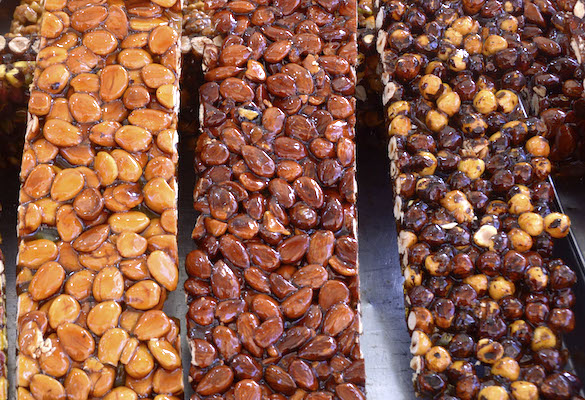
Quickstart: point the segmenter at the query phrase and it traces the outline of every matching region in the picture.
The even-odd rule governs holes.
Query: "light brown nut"
[[[178,269],[176,264],[172,258],[166,253],[157,249],[149,255],[147,261],[147,266],[151,276],[155,278],[157,282],[167,289],[171,291],[176,289],[178,282]]]
[[[72,296],[65,294],[61,294],[52,301],[48,313],[48,318],[50,326],[54,329],[57,329],[62,323],[69,322],[75,322],[80,314],[81,308],[79,302]]]
[[[99,303],[92,308],[87,315],[86,322],[87,326],[91,332],[98,336],[102,336],[108,329],[116,327],[122,311],[121,307],[117,302],[109,300],[111,301],[104,301]]]
[[[28,290],[34,301],[37,301],[46,299],[59,291],[65,279],[65,271],[61,265],[56,262],[47,262],[38,269],[34,275],[29,285]]]
[[[106,330],[99,340],[98,347],[98,357],[101,362],[116,367],[118,364],[123,351],[129,339],[129,335],[125,330],[118,328],[111,328]]]
[[[161,338],[168,333],[171,328],[171,324],[170,321],[164,312],[159,310],[150,310],[141,314],[133,328],[133,333],[138,339],[143,341]]]
[[[120,271],[114,266],[104,267],[96,276],[94,280],[93,279],[92,292],[94,297],[97,301],[118,300],[121,298],[124,293],[124,279]]]
[[[32,377],[30,384],[30,392],[34,397],[34,399],[43,400],[49,400],[54,399],[65,400],[65,390],[63,386],[60,382],[53,378],[49,376],[41,374],[37,374]]]
[[[127,289],[124,295],[124,297],[126,304],[139,310],[146,310],[151,309],[159,303],[161,296],[161,288],[153,280],[144,280],[136,283]]]
[[[91,334],[85,329],[78,325],[68,322],[61,325],[57,328],[57,334],[62,345],[66,353],[75,361],[83,361],[90,357],[93,353],[95,348],[95,342]]]

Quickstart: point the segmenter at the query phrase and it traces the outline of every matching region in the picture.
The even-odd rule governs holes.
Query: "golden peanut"
[[[149,310],[142,314],[141,314],[133,328],[133,333],[139,340],[143,341],[160,338],[167,334],[171,328],[170,320],[164,312],[160,310]]]
[[[73,297],[67,294],[61,294],[53,300],[48,312],[48,318],[50,326],[55,329],[64,322],[75,322],[80,314],[81,308],[77,300]]]
[[[131,389],[127,387],[118,387],[114,389],[103,398],[103,400],[138,400],[138,395]]]
[[[118,47],[118,42],[115,36],[111,33],[105,30],[96,30],[85,34],[83,38],[83,44],[94,53],[98,55],[104,56],[108,55],[114,51]]]
[[[122,312],[121,306],[117,303],[113,301],[104,301],[99,303],[92,308],[87,315],[87,326],[96,336],[101,336],[109,329],[116,327],[120,316]]]
[[[70,76],[69,70],[62,64],[54,64],[44,69],[40,74],[37,83],[38,87],[44,91],[53,94],[57,94],[61,92],[64,88],[69,80]]]
[[[181,366],[181,359],[178,353],[171,343],[165,340],[152,339],[148,341],[148,347],[150,351],[160,365],[164,368],[168,370],[173,370]]]
[[[139,341],[135,338],[130,338],[126,344],[122,353],[120,357],[120,362],[125,365],[127,365],[133,357],[137,350],[139,345]]]
[[[27,242],[22,242],[19,248],[18,259],[18,265],[27,268],[36,269],[46,262],[56,259],[58,255],[58,250],[55,243],[46,239],[38,239]]]
[[[100,151],[96,156],[94,162],[94,168],[97,175],[100,180],[102,186],[108,186],[112,184],[117,179],[118,175],[118,170],[116,162],[114,158],[108,153],[104,151]]]
[[[129,152],[139,152],[146,151],[152,143],[152,135],[145,129],[137,126],[129,125],[125,125],[118,129],[115,134],[115,141],[125,150]]]
[[[116,371],[113,367],[109,366],[104,366],[100,363],[103,366],[98,370],[90,373],[89,377],[92,385],[91,395],[97,397],[101,397],[108,393],[112,388],[115,382]]]
[[[41,352],[39,359],[40,365],[43,372],[54,377],[60,378],[66,374],[70,366],[70,362],[69,358],[63,349],[56,334],[51,334],[47,340],[51,344],[52,352]]]
[[[78,123],[87,123],[96,122],[101,119],[102,111],[100,105],[93,95],[82,93],[73,93],[69,99],[69,108],[73,117]]]
[[[43,132],[45,139],[56,146],[63,147],[68,147],[75,146],[81,143],[82,139],[82,135],[79,128],[64,120],[58,119],[50,119],[45,124],[43,128]]]
[[[64,381],[64,385],[68,400],[87,400],[90,392],[92,383],[86,373],[82,370],[78,368],[72,368]]]
[[[51,196],[54,200],[62,202],[73,199],[83,188],[85,184],[85,178],[82,173],[75,169],[63,169],[56,175],[51,188]]]
[[[61,383],[55,379],[46,375],[41,374],[37,374],[32,377],[30,384],[30,392],[36,400],[65,400],[65,390]]]
[[[118,328],[113,328],[106,331],[100,339],[98,346],[98,357],[101,362],[109,364],[115,367],[119,364],[120,357],[129,338],[128,334],[125,330]]]
[[[141,70],[141,75],[144,82],[147,86],[153,89],[156,89],[163,85],[175,83],[175,75],[171,70],[164,66],[159,64],[154,63],[146,66]]]
[[[143,188],[144,200],[148,207],[159,214],[168,209],[175,208],[176,206],[176,192],[167,182],[167,181],[161,178],[156,178],[149,181]]]
[[[18,367],[17,366],[18,380],[18,386],[24,387],[28,387],[33,376],[39,373],[40,369],[37,360],[31,357],[27,356],[23,354],[19,354],[17,361]]]
[[[168,371],[159,367],[155,373],[153,377],[153,388],[155,392],[160,393],[170,393],[177,394],[183,391],[183,387],[182,370],[178,368],[172,371]]]
[[[112,214],[108,220],[109,225],[114,233],[120,233],[126,231],[138,233],[141,232],[149,226],[150,220],[144,213],[136,211],[131,211],[129,212]]]
[[[160,250],[156,250],[150,254],[147,260],[147,266],[150,273],[156,280],[159,283],[168,290],[172,291],[176,289],[178,281],[178,269],[176,264],[172,258],[166,253]]]
[[[93,338],[87,330],[78,325],[71,323],[64,323],[57,328],[57,334],[62,345],[67,354],[75,361],[84,361],[92,354],[95,348],[95,343]]]
[[[139,310],[146,310],[151,309],[159,303],[161,296],[161,287],[151,280],[144,280],[136,283],[126,290],[124,297],[126,304]]]
[[[125,371],[131,376],[135,378],[141,378],[147,375],[153,370],[154,366],[154,359],[148,349],[146,345],[139,345],[134,354],[130,360],[125,366]]]
[[[82,301],[87,299],[92,293],[92,288],[95,274],[89,270],[80,270],[82,271],[76,272],[69,277],[65,285],[64,291],[78,301]]]
[[[166,52],[173,44],[175,44],[178,38],[178,33],[173,29],[169,26],[159,26],[152,30],[148,39],[148,45],[151,52],[155,54],[162,54]]]
[[[141,255],[145,253],[148,244],[147,240],[143,237],[135,233],[131,232],[122,232],[118,237],[116,242],[116,246],[118,251],[122,257],[131,258],[139,257]]]
[[[113,266],[102,268],[96,276],[93,282],[92,291],[94,297],[97,301],[116,300],[120,299],[124,293],[124,278],[120,271]]]
[[[100,84],[99,97],[106,103],[121,97],[128,86],[129,76],[128,78],[128,73],[125,68],[119,65],[109,65],[102,69],[100,76]]]
[[[115,159],[118,169],[118,179],[128,182],[137,182],[141,178],[143,170],[141,166],[133,155],[124,150],[116,149],[111,152],[111,156]]]
[[[28,290],[31,295],[33,300],[37,301],[46,299],[56,293],[61,287],[65,278],[65,271],[61,265],[56,262],[47,262],[40,267],[31,280]]]
[[[69,242],[77,238],[83,231],[83,224],[76,214],[72,206],[67,204],[59,208],[56,215],[56,227],[60,237],[64,241]]]
[[[23,186],[23,191],[29,196],[36,199],[46,196],[49,192],[56,174],[51,166],[44,164],[42,164],[35,167],[28,175]]]
[[[28,108],[31,113],[35,115],[42,116],[48,114],[51,108],[51,97],[47,94],[37,90],[33,90],[35,91],[31,91],[28,104]]]
[[[177,88],[172,84],[162,84],[157,88],[156,93],[156,97],[159,103],[163,106],[170,109],[174,108],[178,103],[179,93]]]

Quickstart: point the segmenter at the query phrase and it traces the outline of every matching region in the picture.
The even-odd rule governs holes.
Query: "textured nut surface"
[[[18,399],[72,400],[103,399],[112,400],[148,398],[160,400],[177,400],[183,392],[179,323],[161,311],[168,292],[178,286],[178,266],[176,195],[178,76],[180,65],[181,10],[172,1],[108,4],[102,1],[49,0],[38,28],[40,39],[39,59],[32,81],[29,124],[25,141],[19,227],[18,283],[19,305],[18,336],[19,360]],[[0,398],[4,391],[0,376]]]
[[[195,145],[195,165],[199,176],[194,189],[194,206],[200,214],[192,234],[197,246],[184,261],[190,278],[184,283],[190,305],[187,316],[188,336],[192,353],[191,386],[200,398],[223,397],[256,400],[261,398],[364,399],[364,375],[359,347],[357,244],[355,237],[355,141],[355,69],[357,58],[355,3],[279,1],[257,4],[243,0],[235,0],[220,4],[209,13],[218,31],[218,46],[203,56],[205,82],[200,88],[201,133]]]

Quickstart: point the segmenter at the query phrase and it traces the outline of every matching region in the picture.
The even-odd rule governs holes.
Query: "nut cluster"
[[[179,329],[179,323],[162,311],[168,291],[174,290],[178,283],[178,270],[176,192],[178,77],[180,72],[180,2],[159,0],[147,4],[132,2],[113,4],[72,0],[48,0],[39,27],[41,42],[28,106],[29,114],[22,165],[18,232],[20,240],[17,277],[18,301],[18,341],[17,382],[19,399],[135,399],[178,400],[183,392]]]
[[[440,1],[387,2],[376,19],[381,29],[377,43],[383,67],[384,99],[387,110],[391,171],[395,192],[394,210],[399,227],[399,247],[404,273],[408,328],[412,335],[411,353],[417,393],[434,398],[535,400],[576,398],[580,385],[576,377],[564,369],[568,357],[561,346],[561,334],[573,330],[575,319],[573,314],[575,273],[564,262],[552,258],[553,239],[567,236],[571,224],[568,217],[551,209],[552,189],[548,181],[552,138],[545,118],[523,115],[519,96],[531,79],[521,67],[534,62],[534,54],[523,40],[525,15],[531,3],[463,0],[441,5]]]
[[[210,16],[222,39],[220,47],[207,46],[203,55],[206,82],[200,89],[202,135],[197,140],[195,165],[200,177],[194,191],[194,206],[201,214],[192,233],[199,249],[190,253],[185,263],[189,277],[184,288],[189,295],[188,332],[193,358],[190,374],[195,394],[193,399],[216,398],[255,399],[365,399],[364,367],[359,344],[358,284],[355,200],[355,67],[357,55],[356,30],[356,1],[301,2],[289,0],[260,2],[234,1],[213,4]]]

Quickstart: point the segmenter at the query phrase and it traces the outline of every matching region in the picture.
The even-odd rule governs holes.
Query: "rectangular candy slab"
[[[185,264],[190,277],[185,286],[189,298],[188,335],[192,351],[191,383],[195,392],[193,399],[217,398],[260,399],[264,395],[271,399],[365,399],[364,366],[359,345],[360,324],[355,201],[355,68],[357,52],[355,0],[318,2],[266,1],[256,4],[246,1],[212,2],[208,11],[220,35],[219,46],[209,45],[202,51],[206,83],[200,87],[201,131],[196,147],[195,169],[199,175],[194,194],[195,208],[201,212],[192,234],[198,248],[189,254]]]
[[[71,398],[82,399],[120,399],[155,398],[159,400],[177,400],[182,396],[183,388],[178,321],[161,312],[168,292],[174,290],[178,283],[176,188],[178,80],[180,72],[181,3],[162,1],[149,3],[113,1],[48,0],[40,27],[40,45],[29,104],[29,114],[22,165],[18,232],[20,241],[18,260],[18,363],[17,382],[19,399]]]

